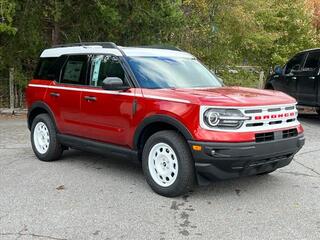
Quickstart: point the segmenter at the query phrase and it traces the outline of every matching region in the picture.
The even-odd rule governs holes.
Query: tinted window
[[[102,86],[102,81],[108,77],[118,77],[124,81],[125,82],[126,82],[125,75],[125,73],[120,63],[120,62],[119,58],[115,56],[105,55],[97,55],[99,56],[95,56],[92,58],[91,71],[91,78],[90,85],[93,86]]]
[[[309,53],[305,64],[303,70],[306,71],[315,71],[317,70],[319,66],[319,62],[320,52],[311,52],[313,53]]]
[[[221,84],[214,74],[204,67],[200,62],[195,59],[182,58],[176,57],[130,57],[128,60],[129,64],[139,83],[141,87],[146,88],[185,88],[208,87],[220,87]]]
[[[88,61],[88,56],[82,55],[80,56],[69,56],[67,61],[65,64],[61,80],[62,83],[79,84],[86,84],[86,77]]]
[[[301,68],[301,66],[303,63],[304,58],[305,54],[299,54],[294,57],[287,63],[286,67],[285,74],[288,74],[292,72],[293,71],[299,71]]]
[[[52,80],[56,77],[53,70],[54,66],[57,61],[57,58],[40,58],[39,63],[38,63],[34,77],[35,79]]]

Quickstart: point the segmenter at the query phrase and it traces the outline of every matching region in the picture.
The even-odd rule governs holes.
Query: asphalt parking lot
[[[62,160],[48,163],[37,160],[32,151],[29,141],[29,134],[24,118],[0,118],[0,239],[53,239],[57,240],[70,239],[220,239],[320,239],[320,119],[315,115],[303,115],[300,120],[303,124],[307,141],[305,146],[297,155],[290,165],[267,176],[259,176],[213,183],[209,186],[197,188],[192,192],[182,197],[172,199],[162,197],[152,192],[145,181],[141,169],[136,165],[126,161],[110,159],[94,154],[71,150],[64,153]]]

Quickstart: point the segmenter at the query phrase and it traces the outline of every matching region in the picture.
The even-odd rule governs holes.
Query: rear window
[[[61,83],[77,84],[84,85],[86,84],[86,78],[88,63],[88,56],[86,55],[71,55],[73,56],[69,56],[62,73],[62,77],[60,80]]]
[[[34,78],[37,79],[50,80],[54,80],[56,76],[54,69],[54,66],[57,61],[58,58],[54,57],[55,58],[40,58],[36,71],[34,75]]]

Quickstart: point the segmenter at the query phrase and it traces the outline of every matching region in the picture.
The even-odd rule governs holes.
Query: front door
[[[118,77],[122,79],[124,83],[129,85],[128,78],[122,66],[118,57],[111,55],[94,55],[91,60],[91,64],[90,79],[88,88],[82,92],[81,101],[81,108],[83,115],[84,126],[83,126],[82,130],[87,138],[113,144],[120,144],[124,146],[128,146],[130,142],[130,138],[129,134],[130,128],[130,123],[133,117],[133,106],[135,95],[135,88],[131,88],[125,91],[108,91],[101,88],[103,80],[107,77]]]
[[[320,51],[316,51],[314,52],[310,52],[307,57],[305,63],[303,67],[297,83],[297,99],[299,104],[304,105],[311,106],[315,106],[317,102],[318,87],[319,77],[319,69]]]
[[[301,73],[301,68],[303,63],[305,59],[305,55],[304,53],[294,56],[286,65],[284,71],[283,81],[281,84],[281,89],[279,89],[279,90],[284,92],[295,98],[297,98],[297,87],[298,79]]]

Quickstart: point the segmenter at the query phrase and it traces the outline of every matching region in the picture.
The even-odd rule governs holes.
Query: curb
[[[27,114],[27,109],[23,109],[17,108],[13,109],[7,108],[0,108],[0,114],[9,115],[23,115]]]

